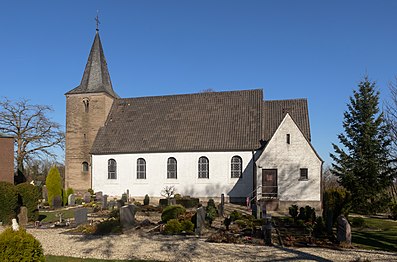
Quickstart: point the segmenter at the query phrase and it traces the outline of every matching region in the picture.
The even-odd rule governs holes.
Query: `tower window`
[[[88,172],[89,170],[89,164],[87,162],[83,162],[82,165],[82,171],[84,172]]]
[[[198,178],[209,178],[209,161],[207,157],[200,157],[198,163]]]
[[[115,160],[113,159],[109,159],[108,162],[108,179],[117,179],[117,164]]]
[[[89,111],[89,99],[88,98],[84,98],[83,101],[85,112],[88,113]]]
[[[242,175],[242,161],[241,157],[237,156],[233,156],[231,160],[231,178],[240,178]]]

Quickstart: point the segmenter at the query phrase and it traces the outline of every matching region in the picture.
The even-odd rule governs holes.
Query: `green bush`
[[[176,219],[171,219],[169,220],[168,220],[164,228],[164,233],[167,234],[177,234],[181,233],[182,229],[182,226],[180,222]]]
[[[314,225],[313,232],[316,237],[321,237],[325,235],[326,235],[326,229],[324,221],[322,217],[317,217]]]
[[[351,219],[351,225],[354,227],[364,227],[366,225],[365,222],[364,218],[360,217],[355,217]]]
[[[181,223],[181,227],[182,231],[189,232],[189,233],[193,232],[194,228],[194,224],[191,221],[187,220],[183,220]]]
[[[0,234],[0,261],[45,261],[45,256],[44,256],[42,247],[39,241],[35,239],[32,235],[28,233],[22,228],[18,231],[14,231],[9,227]]]
[[[298,215],[298,206],[296,205],[291,205],[293,206],[289,207],[289,213],[294,220],[296,220],[296,219]]]
[[[235,220],[234,223],[238,225],[239,227],[243,229],[247,227],[248,225],[247,226],[247,221],[242,219],[237,219],[239,220]]]
[[[165,207],[163,211],[161,216],[161,220],[164,222],[167,222],[172,219],[177,219],[179,215],[183,214],[187,211],[186,210],[183,206],[179,205],[171,205],[166,207]]]
[[[18,201],[17,192],[15,187],[13,184],[6,182],[0,182],[0,221],[2,221],[4,225],[5,224],[9,224],[11,221],[11,219],[16,217],[15,210],[17,209],[18,205]]]
[[[179,193],[175,194],[174,195],[174,199],[178,200],[182,198],[181,194],[177,194]]]
[[[35,186],[28,183],[22,183],[17,185],[16,184],[16,189],[17,193],[21,196],[22,200],[22,206],[26,206],[28,213],[28,219],[31,221],[35,221],[37,220],[39,215],[38,212],[37,206],[39,202],[40,196],[39,189]]]
[[[334,189],[330,189],[325,191],[323,195],[323,208],[324,206],[323,215],[323,219],[324,217],[328,235],[332,235],[332,228],[335,223],[338,216],[342,214],[347,218],[351,208],[351,195],[346,189],[342,188],[336,188]]]
[[[212,207],[216,208],[215,203],[213,199],[209,199],[207,203],[207,207],[213,206]]]
[[[215,207],[211,205],[208,205],[206,208],[206,220],[208,221],[209,225],[212,225],[213,220],[217,217],[217,211]]]
[[[150,199],[147,193],[144,198],[143,204],[146,206],[147,205],[149,205]]]
[[[391,212],[390,218],[394,219],[392,220],[397,220],[397,203],[392,203],[389,208],[390,210],[390,214]]]
[[[117,234],[122,233],[122,228],[121,224],[119,220],[115,218],[109,218],[97,224],[95,230],[94,235],[98,235]]]
[[[231,221],[235,221],[241,219],[242,217],[242,213],[239,212],[235,210],[231,212],[230,217]]]
[[[62,197],[62,182],[60,174],[58,168],[54,165],[50,170],[48,175],[46,179],[46,185],[48,192],[48,203],[49,201],[51,208],[53,204],[54,203],[52,203],[55,196],[59,196]]]

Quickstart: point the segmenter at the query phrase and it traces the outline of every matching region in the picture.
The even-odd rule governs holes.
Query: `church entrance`
[[[262,197],[267,198],[277,198],[278,189],[277,178],[277,169],[263,169],[262,172]]]

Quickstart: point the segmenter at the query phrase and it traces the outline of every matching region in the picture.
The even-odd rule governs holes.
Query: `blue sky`
[[[55,110],[51,117],[61,124],[65,125],[65,100],[64,93],[77,86],[80,82],[95,32],[95,18],[97,9],[100,15],[100,33],[114,89],[122,97],[132,97],[192,93],[211,88],[220,91],[263,88],[265,99],[308,98],[313,145],[326,163],[330,164],[331,143],[338,143],[337,134],[342,132],[343,113],[353,90],[366,73],[371,80],[376,81],[381,95],[382,102],[388,99],[388,85],[397,75],[397,1],[388,0],[357,1],[245,1],[241,0],[159,1],[49,1],[0,1],[0,21],[1,29],[0,52],[0,85],[1,95],[13,99],[29,98],[33,104],[51,104]]]

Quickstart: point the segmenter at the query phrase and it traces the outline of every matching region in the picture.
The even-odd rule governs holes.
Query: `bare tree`
[[[33,105],[29,103],[29,100],[13,101],[6,98],[0,101],[0,132],[14,137],[16,152],[15,157],[17,165],[18,173],[24,173],[24,164],[29,160],[37,158],[55,158],[57,155],[51,150],[57,146],[63,149],[65,136],[59,124],[50,120],[47,114],[53,111],[51,107],[46,105]]]

